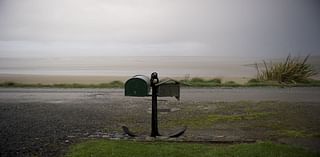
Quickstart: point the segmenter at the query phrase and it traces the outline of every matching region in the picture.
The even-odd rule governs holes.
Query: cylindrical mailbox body
[[[134,76],[125,82],[125,96],[133,96],[140,97],[149,96],[150,90],[150,80],[147,76],[141,75],[137,75],[135,76]]]

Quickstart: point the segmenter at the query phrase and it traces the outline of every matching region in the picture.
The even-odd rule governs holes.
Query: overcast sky
[[[290,53],[303,55],[307,54],[320,55],[320,0],[0,0],[0,57],[31,56],[105,56],[128,55],[132,56],[173,55],[177,56],[184,55],[237,56],[285,56]]]

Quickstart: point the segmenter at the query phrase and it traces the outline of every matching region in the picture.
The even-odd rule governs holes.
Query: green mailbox
[[[141,75],[137,75],[135,76],[134,76],[125,82],[125,96],[133,96],[140,97],[149,96],[150,90],[150,80],[147,76]]]

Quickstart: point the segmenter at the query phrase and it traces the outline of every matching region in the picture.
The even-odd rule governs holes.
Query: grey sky
[[[307,54],[320,55],[320,0],[314,0],[0,0],[0,57],[9,56],[76,56],[125,55],[200,55],[223,56],[284,56],[290,53],[303,55]]]

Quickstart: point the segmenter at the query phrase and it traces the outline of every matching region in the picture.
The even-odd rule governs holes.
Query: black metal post
[[[155,73],[152,73],[151,78],[152,94],[152,111],[151,126],[152,130],[151,131],[151,137],[161,136],[158,130],[158,126],[157,111],[157,100],[158,86],[154,85],[159,82],[159,80],[157,76],[157,73],[153,72]]]

